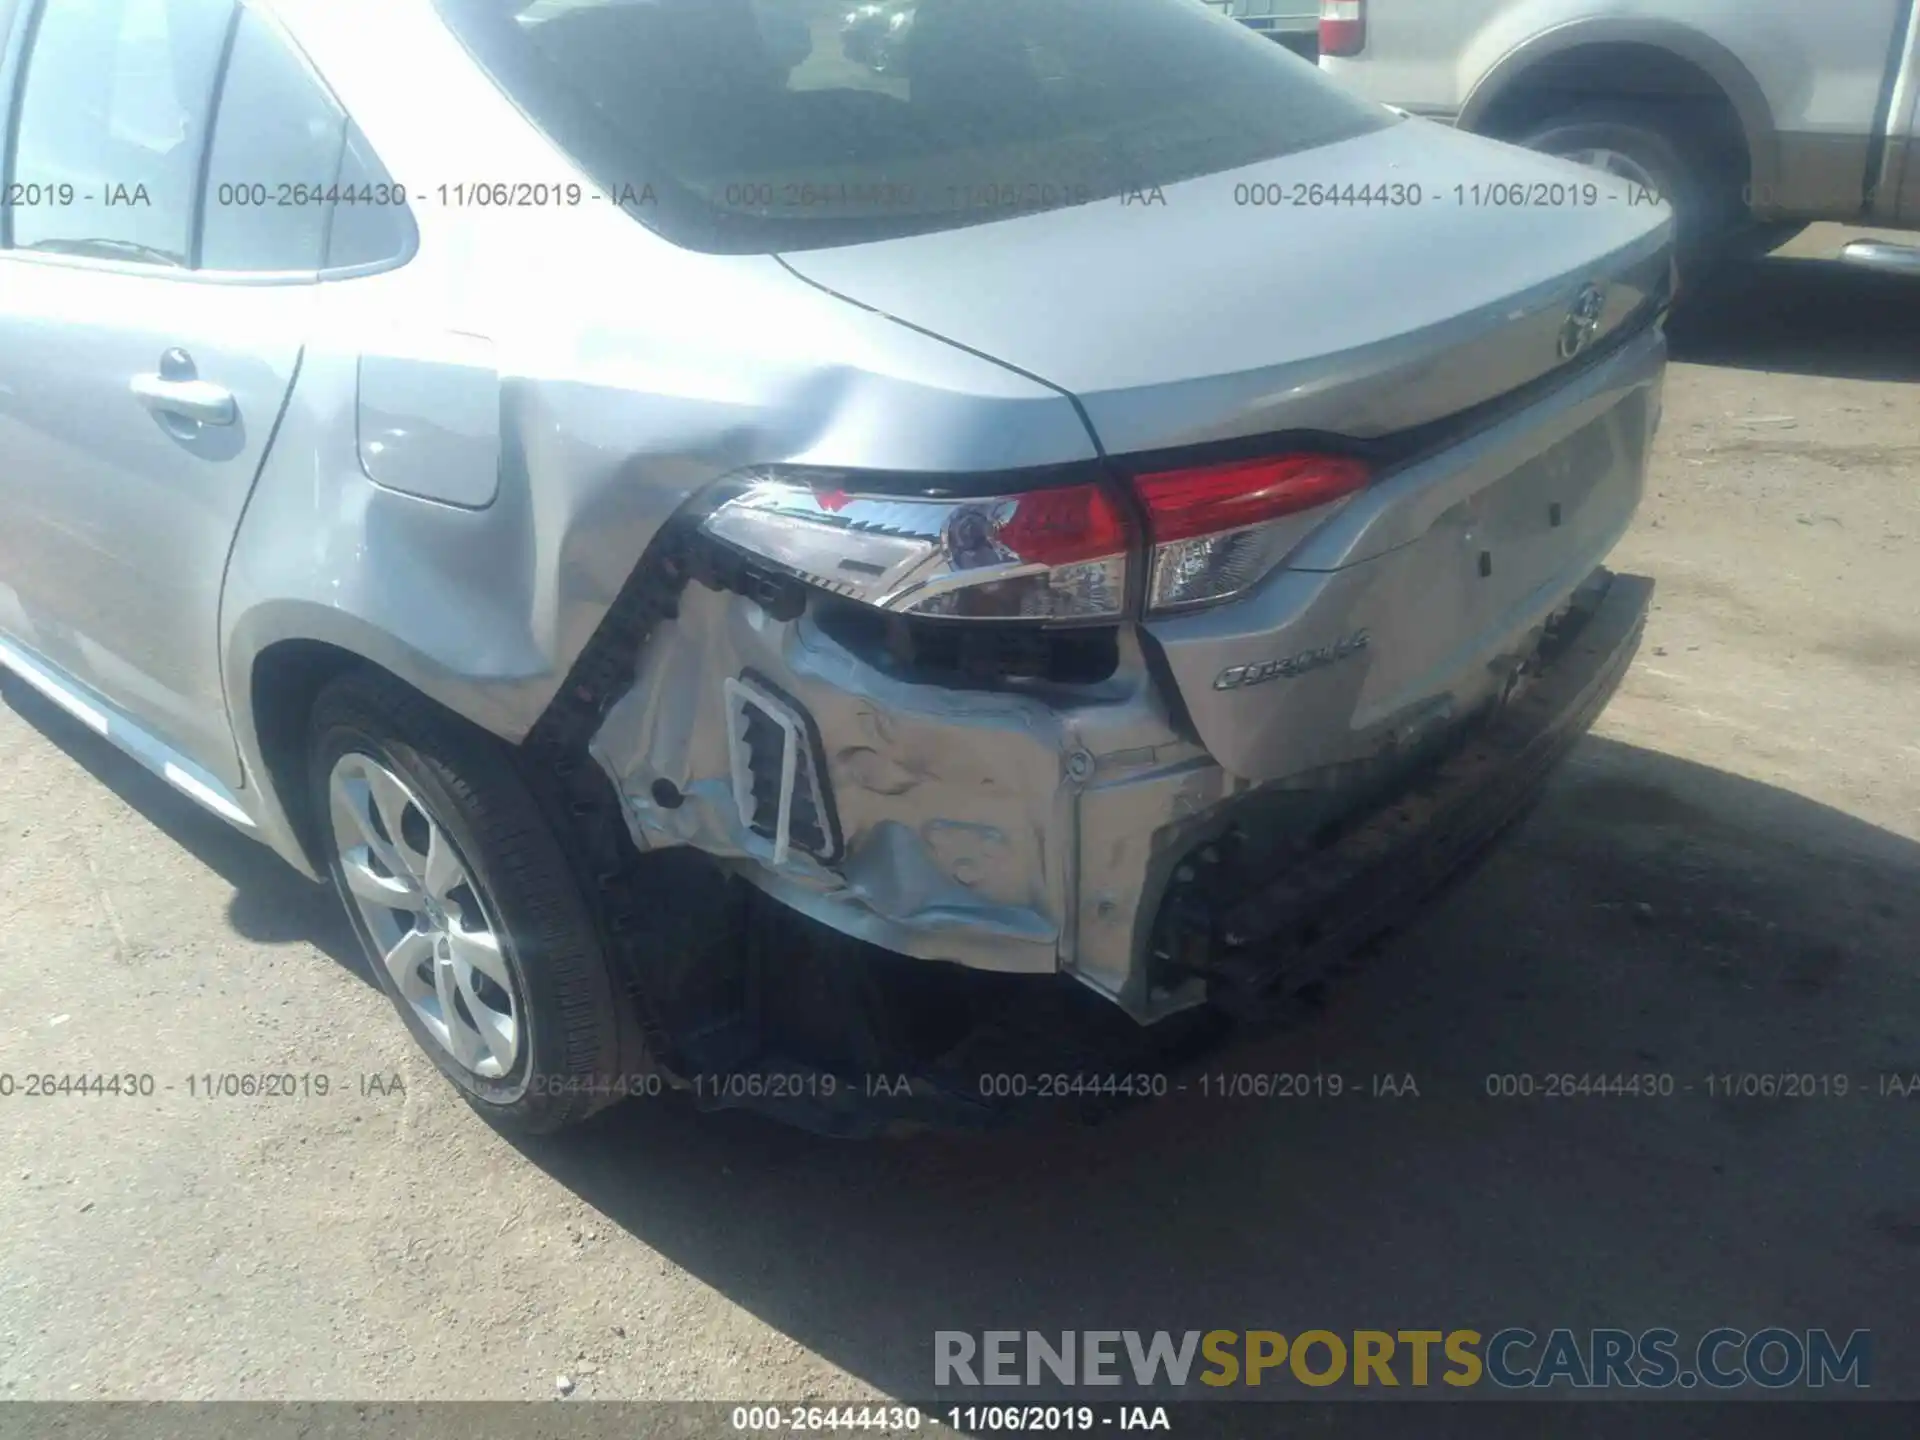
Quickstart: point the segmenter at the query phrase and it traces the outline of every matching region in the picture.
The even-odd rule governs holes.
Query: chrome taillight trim
[[[825,591],[891,612],[934,616],[951,615],[961,593],[1026,582],[1037,608],[1017,613],[964,616],[972,621],[1117,620],[1125,612],[1128,557],[1127,551],[1050,565],[1023,559],[997,540],[998,529],[1012,520],[1023,498],[1020,493],[980,497],[913,497],[839,491],[770,473],[745,476],[741,487],[702,520],[701,532]]]

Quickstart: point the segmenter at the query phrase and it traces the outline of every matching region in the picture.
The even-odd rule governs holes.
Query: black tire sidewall
[[[490,737],[466,735],[442,716],[424,716],[410,692],[381,697],[382,684],[335,684],[315,707],[310,746],[310,798],[333,885],[359,938],[374,976],[422,1051],[483,1117],[505,1129],[544,1134],[581,1119],[611,1099],[610,1070],[617,1052],[614,988],[586,910],[558,849],[503,750],[488,755]],[[431,1036],[388,974],[357,905],[348,893],[333,832],[328,788],[333,765],[348,752],[367,755],[399,775],[445,830],[480,889],[515,985],[521,1010],[522,1052],[510,1076],[495,1082],[468,1072]],[[584,989],[591,1000],[593,1040],[582,1045],[579,994]]]

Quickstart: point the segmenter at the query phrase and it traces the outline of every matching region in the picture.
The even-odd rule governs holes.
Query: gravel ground
[[[1719,1324],[1875,1330],[1875,1392],[1920,1395],[1920,1353],[1909,1330],[1920,1251],[1920,1102],[1879,1095],[1880,1076],[1920,1071],[1920,286],[1838,269],[1833,230],[1817,230],[1682,321],[1647,505],[1615,562],[1660,582],[1647,645],[1624,690],[1511,843],[1334,991],[1316,1024],[1231,1058],[1234,1069],[1412,1075],[1420,1095],[1281,1103],[1176,1098],[1093,1128],[837,1145],[742,1116],[695,1117],[669,1101],[634,1102],[561,1141],[517,1149],[478,1122],[418,1056],[362,969],[331,899],[17,686],[0,709],[0,1071],[150,1071],[153,1098],[0,1099],[0,1389],[6,1398],[538,1398],[567,1375],[578,1398],[925,1396],[934,1329],[1671,1326],[1689,1337]],[[1489,1072],[1671,1072],[1682,1089],[1669,1099],[1491,1100]],[[1728,1072],[1845,1074],[1848,1097],[1740,1101],[1707,1094],[1704,1076]],[[328,1076],[327,1097],[211,1100],[188,1093],[189,1076],[261,1070]]]

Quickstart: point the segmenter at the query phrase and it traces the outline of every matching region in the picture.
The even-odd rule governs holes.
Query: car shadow
[[[1867,270],[1835,259],[1775,255],[1728,267],[1683,301],[1668,326],[1674,360],[1711,366],[1860,380],[1920,381],[1920,280]]]
[[[1476,871],[1334,985],[1316,1021],[1220,1056],[1220,1075],[1319,1076],[1305,1098],[1221,1099],[1212,1079],[1099,1124],[865,1143],[824,1140],[742,1114],[697,1115],[673,1098],[629,1101],[566,1136],[522,1145],[525,1154],[649,1247],[825,1360],[893,1396],[959,1398],[933,1384],[935,1331],[1442,1328],[1667,1325],[1696,1336],[1720,1324],[1876,1326],[1876,1388],[1920,1373],[1895,1361],[1920,1215],[1914,1104],[1874,1094],[1880,1076],[1920,1070],[1920,996],[1911,937],[1920,931],[1920,845],[1800,796],[1634,746],[1589,738],[1553,782],[1542,804]],[[1849,1095],[1786,1100],[1744,1096],[1734,1075],[1842,1075]],[[1547,1075],[1643,1076],[1649,1094],[1547,1098]],[[1518,1076],[1533,1076],[1534,1097],[1490,1095]]]
[[[272,851],[200,807],[106,739],[9,672],[0,672],[0,697],[18,715],[170,839],[221,876],[234,890],[226,918],[237,935],[264,944],[309,943],[370,986],[379,988],[341,907],[330,888],[307,879]]]

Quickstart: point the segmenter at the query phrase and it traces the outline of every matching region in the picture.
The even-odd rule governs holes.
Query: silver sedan
[[[1009,1036],[1037,1041],[1042,1068],[1248,1010],[1311,973],[1322,948],[1392,909],[1375,857],[1425,847],[1395,875],[1426,874],[1497,823],[1610,692],[1637,636],[1645,589],[1598,568],[1636,507],[1660,403],[1672,217],[1583,169],[1388,112],[1194,0],[921,0],[884,66],[849,42],[842,0],[0,0],[0,107],[10,136],[0,248],[0,663],[309,875],[336,885],[402,1021],[488,1119],[542,1130],[641,1088],[764,1107],[837,1128],[981,1108],[980,1074],[1010,1074]],[[1441,778],[1419,813],[1475,821],[1382,830],[1393,803]]]

